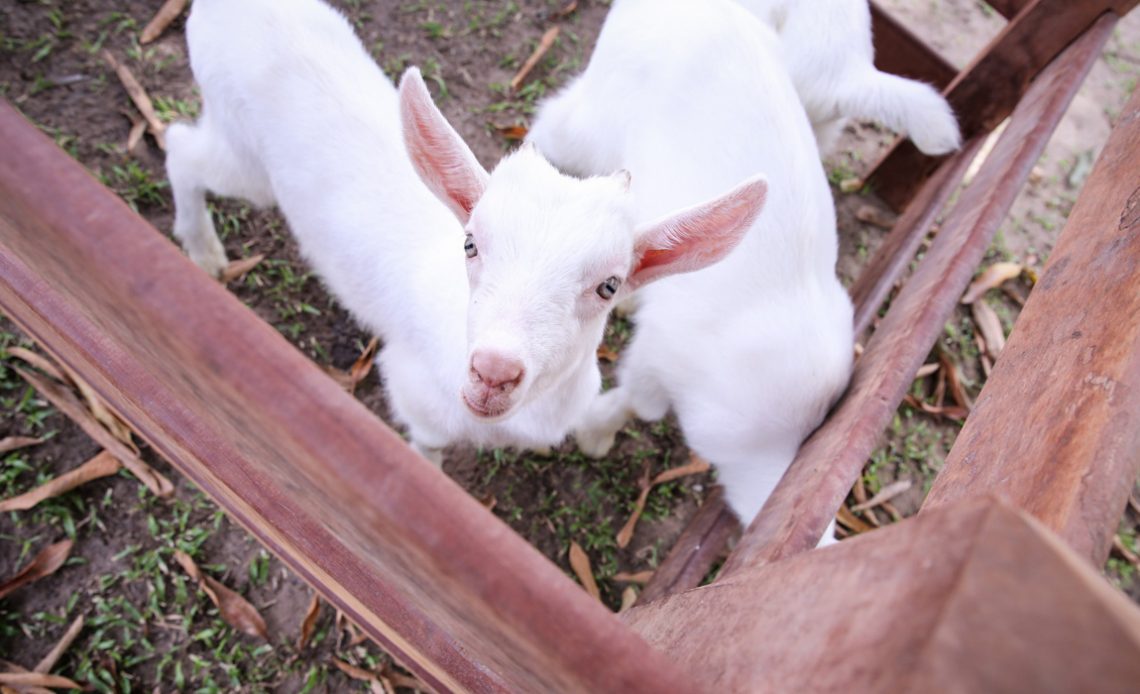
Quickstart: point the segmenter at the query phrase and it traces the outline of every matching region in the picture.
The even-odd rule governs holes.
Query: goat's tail
[[[878,121],[893,130],[907,133],[921,152],[931,155],[941,155],[957,150],[961,145],[961,137],[957,121],[949,104],[936,90],[927,84],[871,69],[863,73],[865,78],[855,81],[841,97],[840,112],[847,116]]]

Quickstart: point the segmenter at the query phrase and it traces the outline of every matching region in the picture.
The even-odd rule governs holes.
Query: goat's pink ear
[[[735,248],[757,219],[765,203],[768,187],[765,179],[757,177],[745,182],[725,195],[703,204],[682,211],[639,230],[635,247],[636,264],[629,280],[631,290],[668,275],[698,270],[719,261]]]
[[[405,72],[398,87],[403,134],[407,150],[414,167],[422,180],[433,193],[452,210],[463,224],[467,223],[472,211],[485,190],[489,176],[466,144],[434,104],[418,69],[413,67]]]

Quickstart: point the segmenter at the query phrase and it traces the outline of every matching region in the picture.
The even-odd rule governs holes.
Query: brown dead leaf
[[[977,301],[971,305],[974,321],[985,341],[986,353],[992,360],[996,361],[1005,344],[1005,335],[1000,319],[992,307],[984,301]]]
[[[915,374],[914,380],[919,380],[936,373],[939,369],[941,365],[934,363],[931,363],[922,365]]]
[[[855,216],[859,221],[870,224],[889,231],[895,224],[894,216],[872,205],[865,204],[859,207],[855,212]]]
[[[619,354],[608,346],[603,343],[598,348],[596,353],[597,358],[608,363],[614,363],[619,359]]]
[[[616,537],[616,544],[623,549],[627,546],[631,540],[638,521],[643,512],[652,486],[649,475],[650,469],[650,462],[646,461],[643,468],[643,472],[638,481],[639,495],[635,503],[635,507],[630,517],[619,531]]]
[[[578,8],[578,0],[571,0],[556,13],[558,18],[564,18],[575,12]]]
[[[332,662],[340,671],[350,678],[359,681],[377,681],[377,674],[371,671],[351,664],[337,658],[333,658]]]
[[[856,534],[864,533],[873,530],[872,526],[857,517],[845,506],[841,506],[837,514],[837,521],[844,526],[848,528]]]
[[[83,690],[84,686],[65,677],[47,674],[31,672],[32,673],[0,673],[0,684],[10,685],[18,687],[42,687],[56,689],[74,689]]]
[[[881,504],[881,508],[889,514],[895,522],[900,522],[903,520],[903,516],[899,510],[894,506],[892,502],[888,501]]]
[[[296,645],[296,651],[303,651],[307,646],[311,638],[320,614],[321,601],[319,595],[314,593],[311,599],[301,626],[301,630]]]
[[[397,687],[410,689],[418,691],[431,691],[426,685],[414,676],[401,673],[389,666],[385,670],[385,676]]]
[[[1113,540],[1113,549],[1123,558],[1135,567],[1140,568],[1140,557],[1136,553],[1132,551],[1124,544],[1119,535],[1114,535]]]
[[[570,545],[569,554],[569,562],[575,574],[588,594],[600,601],[600,592],[594,578],[589,559],[585,552],[577,542],[572,541]]]
[[[612,576],[612,580],[620,582],[634,583],[644,585],[648,583],[652,578],[655,572],[652,569],[635,573],[621,572]]]
[[[884,487],[867,501],[850,508],[852,512],[858,512],[873,508],[889,501],[907,491],[913,486],[913,482],[908,479],[903,479],[892,483]]]
[[[0,512],[28,510],[45,500],[57,497],[91,481],[116,474],[122,467],[120,462],[104,450],[78,467],[37,487],[26,493],[0,501]]]
[[[133,154],[137,149],[139,145],[142,141],[148,126],[144,119],[133,120],[131,128],[128,134],[126,145],[126,150],[129,154]]]
[[[13,451],[43,443],[47,439],[41,438],[37,438],[17,436],[11,436],[0,440],[0,455],[6,454]]]
[[[495,130],[506,140],[511,141],[521,141],[528,135],[528,129],[525,125],[515,124],[514,125],[494,126]]]
[[[265,254],[257,254],[250,257],[236,260],[229,263],[222,271],[220,278],[221,284],[227,284],[242,277],[262,262],[265,258]]]
[[[66,383],[70,383],[68,376],[63,372],[55,362],[36,352],[20,347],[12,347],[7,350],[9,354],[22,360],[58,381]]]
[[[85,619],[83,615],[79,615],[71,624],[61,638],[48,654],[44,656],[38,664],[34,667],[34,672],[44,674],[48,673],[52,670],[80,633],[85,623]]]
[[[87,434],[116,458],[155,494],[161,498],[169,497],[173,492],[173,485],[167,478],[153,469],[139,458],[138,454],[116,437],[97,421],[71,390],[36,373],[17,367],[16,371],[59,410],[79,425]]]
[[[969,413],[966,409],[958,406],[939,406],[921,401],[909,394],[903,397],[903,402],[914,409],[919,410],[931,415],[944,417],[955,420],[964,421],[967,417]]]
[[[164,133],[166,127],[158,117],[148,94],[127,66],[119,62],[109,50],[103,50],[103,58],[114,71],[134,104],[148,124],[148,128],[155,139],[160,149],[166,150]]]
[[[847,178],[839,181],[839,188],[842,193],[847,194],[853,193],[861,189],[864,184],[862,179],[858,178]]]
[[[395,689],[391,682],[386,677],[378,676],[377,679],[369,683],[369,689],[372,694],[395,694]]]
[[[984,295],[988,290],[1000,287],[1004,282],[1019,277],[1024,268],[1022,264],[1009,262],[997,262],[990,266],[976,279],[972,282],[961,299],[961,304],[973,304]]]
[[[968,412],[972,411],[973,404],[965,390],[962,384],[959,367],[945,351],[940,351],[939,356],[939,360],[943,373],[945,373],[948,389],[952,399],[956,405],[964,409]]]
[[[488,493],[488,494],[477,499],[484,508],[489,511],[493,511],[497,504],[497,499],[493,493]]]
[[[215,579],[202,573],[192,558],[180,550],[176,550],[174,554],[175,559],[191,578],[198,582],[199,588],[203,590],[218,609],[224,621],[232,627],[245,634],[261,638],[268,641],[267,627],[263,619],[251,603],[239,594],[225,586]]]
[[[22,569],[13,577],[0,584],[0,598],[3,598],[22,587],[26,585],[53,574],[65,563],[73,548],[73,540],[65,540],[51,545],[42,550]]]
[[[669,482],[687,476],[707,472],[711,467],[709,463],[695,454],[691,454],[690,461],[688,464],[667,470],[657,475],[652,481],[651,486],[655,486]]]
[[[538,63],[545,55],[553,45],[559,35],[561,30],[557,25],[545,31],[534,51],[526,61],[510,82],[510,88],[512,92],[517,92],[529,74]]]
[[[349,374],[352,379],[354,387],[364,380],[368,376],[372,369],[379,346],[379,338],[373,337],[358,357],[350,369]]]
[[[154,17],[143,30],[139,38],[139,43],[145,45],[157,39],[168,27],[187,7],[189,0],[166,0]]]
[[[637,600],[638,596],[637,590],[631,586],[627,586],[622,593],[621,605],[618,611],[619,614],[623,613],[633,607]]]

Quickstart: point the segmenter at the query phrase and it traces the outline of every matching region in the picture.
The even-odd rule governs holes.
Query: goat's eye
[[[597,287],[596,292],[602,299],[609,300],[614,297],[621,285],[622,280],[615,276],[611,276]]]
[[[464,248],[467,258],[474,258],[479,254],[474,239],[473,234],[468,233],[465,238]]]

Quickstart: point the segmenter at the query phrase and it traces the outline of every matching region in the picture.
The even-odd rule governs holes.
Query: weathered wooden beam
[[[722,488],[718,487],[706,499],[673,546],[666,558],[655,571],[652,578],[639,595],[637,604],[644,604],[665,595],[684,591],[698,586],[727,548],[729,540],[740,531],[740,523],[728,509],[724,499]]]
[[[892,289],[913,261],[918,250],[945,205],[958,189],[968,168],[976,156],[983,142],[982,138],[975,138],[964,146],[962,150],[943,162],[938,171],[933,175],[899,218],[876,252],[872,261],[865,266],[850,291],[855,310],[854,317],[854,334],[859,337],[868,328]]]
[[[991,7],[1004,17],[1008,19],[1013,18],[1024,6],[1028,4],[1029,0],[985,0]]]
[[[828,547],[733,575],[714,584],[658,600],[626,612],[625,621],[682,666],[702,674],[712,690],[736,692],[1134,692],[1140,679],[1140,610],[1043,526],[994,500],[982,498],[967,504],[956,504]]]
[[[694,691],[690,677],[649,647],[554,566],[441,473],[410,450],[404,442],[228,292],[201,271],[6,103],[0,107],[0,307],[26,332],[82,377],[153,446],[327,599],[438,691]]]
[[[1042,73],[1013,115],[1007,128],[969,187],[963,191],[917,270],[900,291],[857,363],[850,389],[822,427],[807,441],[722,570],[721,577],[747,566],[773,561],[814,547],[855,481],[913,379],[973,275],[990,242],[1111,31],[1112,21],[1099,25],[1061,55]]]
[[[1031,82],[1050,61],[1114,7],[1131,7],[1136,0],[1032,0],[946,89],[945,93],[959,120],[963,136],[969,138],[991,131],[1007,117],[1026,92]],[[867,179],[875,191],[896,210],[903,209],[937,167],[939,159],[922,155],[909,139],[898,141],[879,161]],[[1112,25],[1113,18],[1104,18],[1099,26]]]
[[[870,4],[876,67],[886,72],[926,82],[940,90],[946,87],[957,75],[957,70],[908,29],[893,18],[873,0]]]
[[[1140,469],[1140,92],[1124,110],[1055,247],[999,359],[924,506],[924,512],[982,494],[995,494],[1038,518],[1097,566],[1103,565],[1132,486]]]

